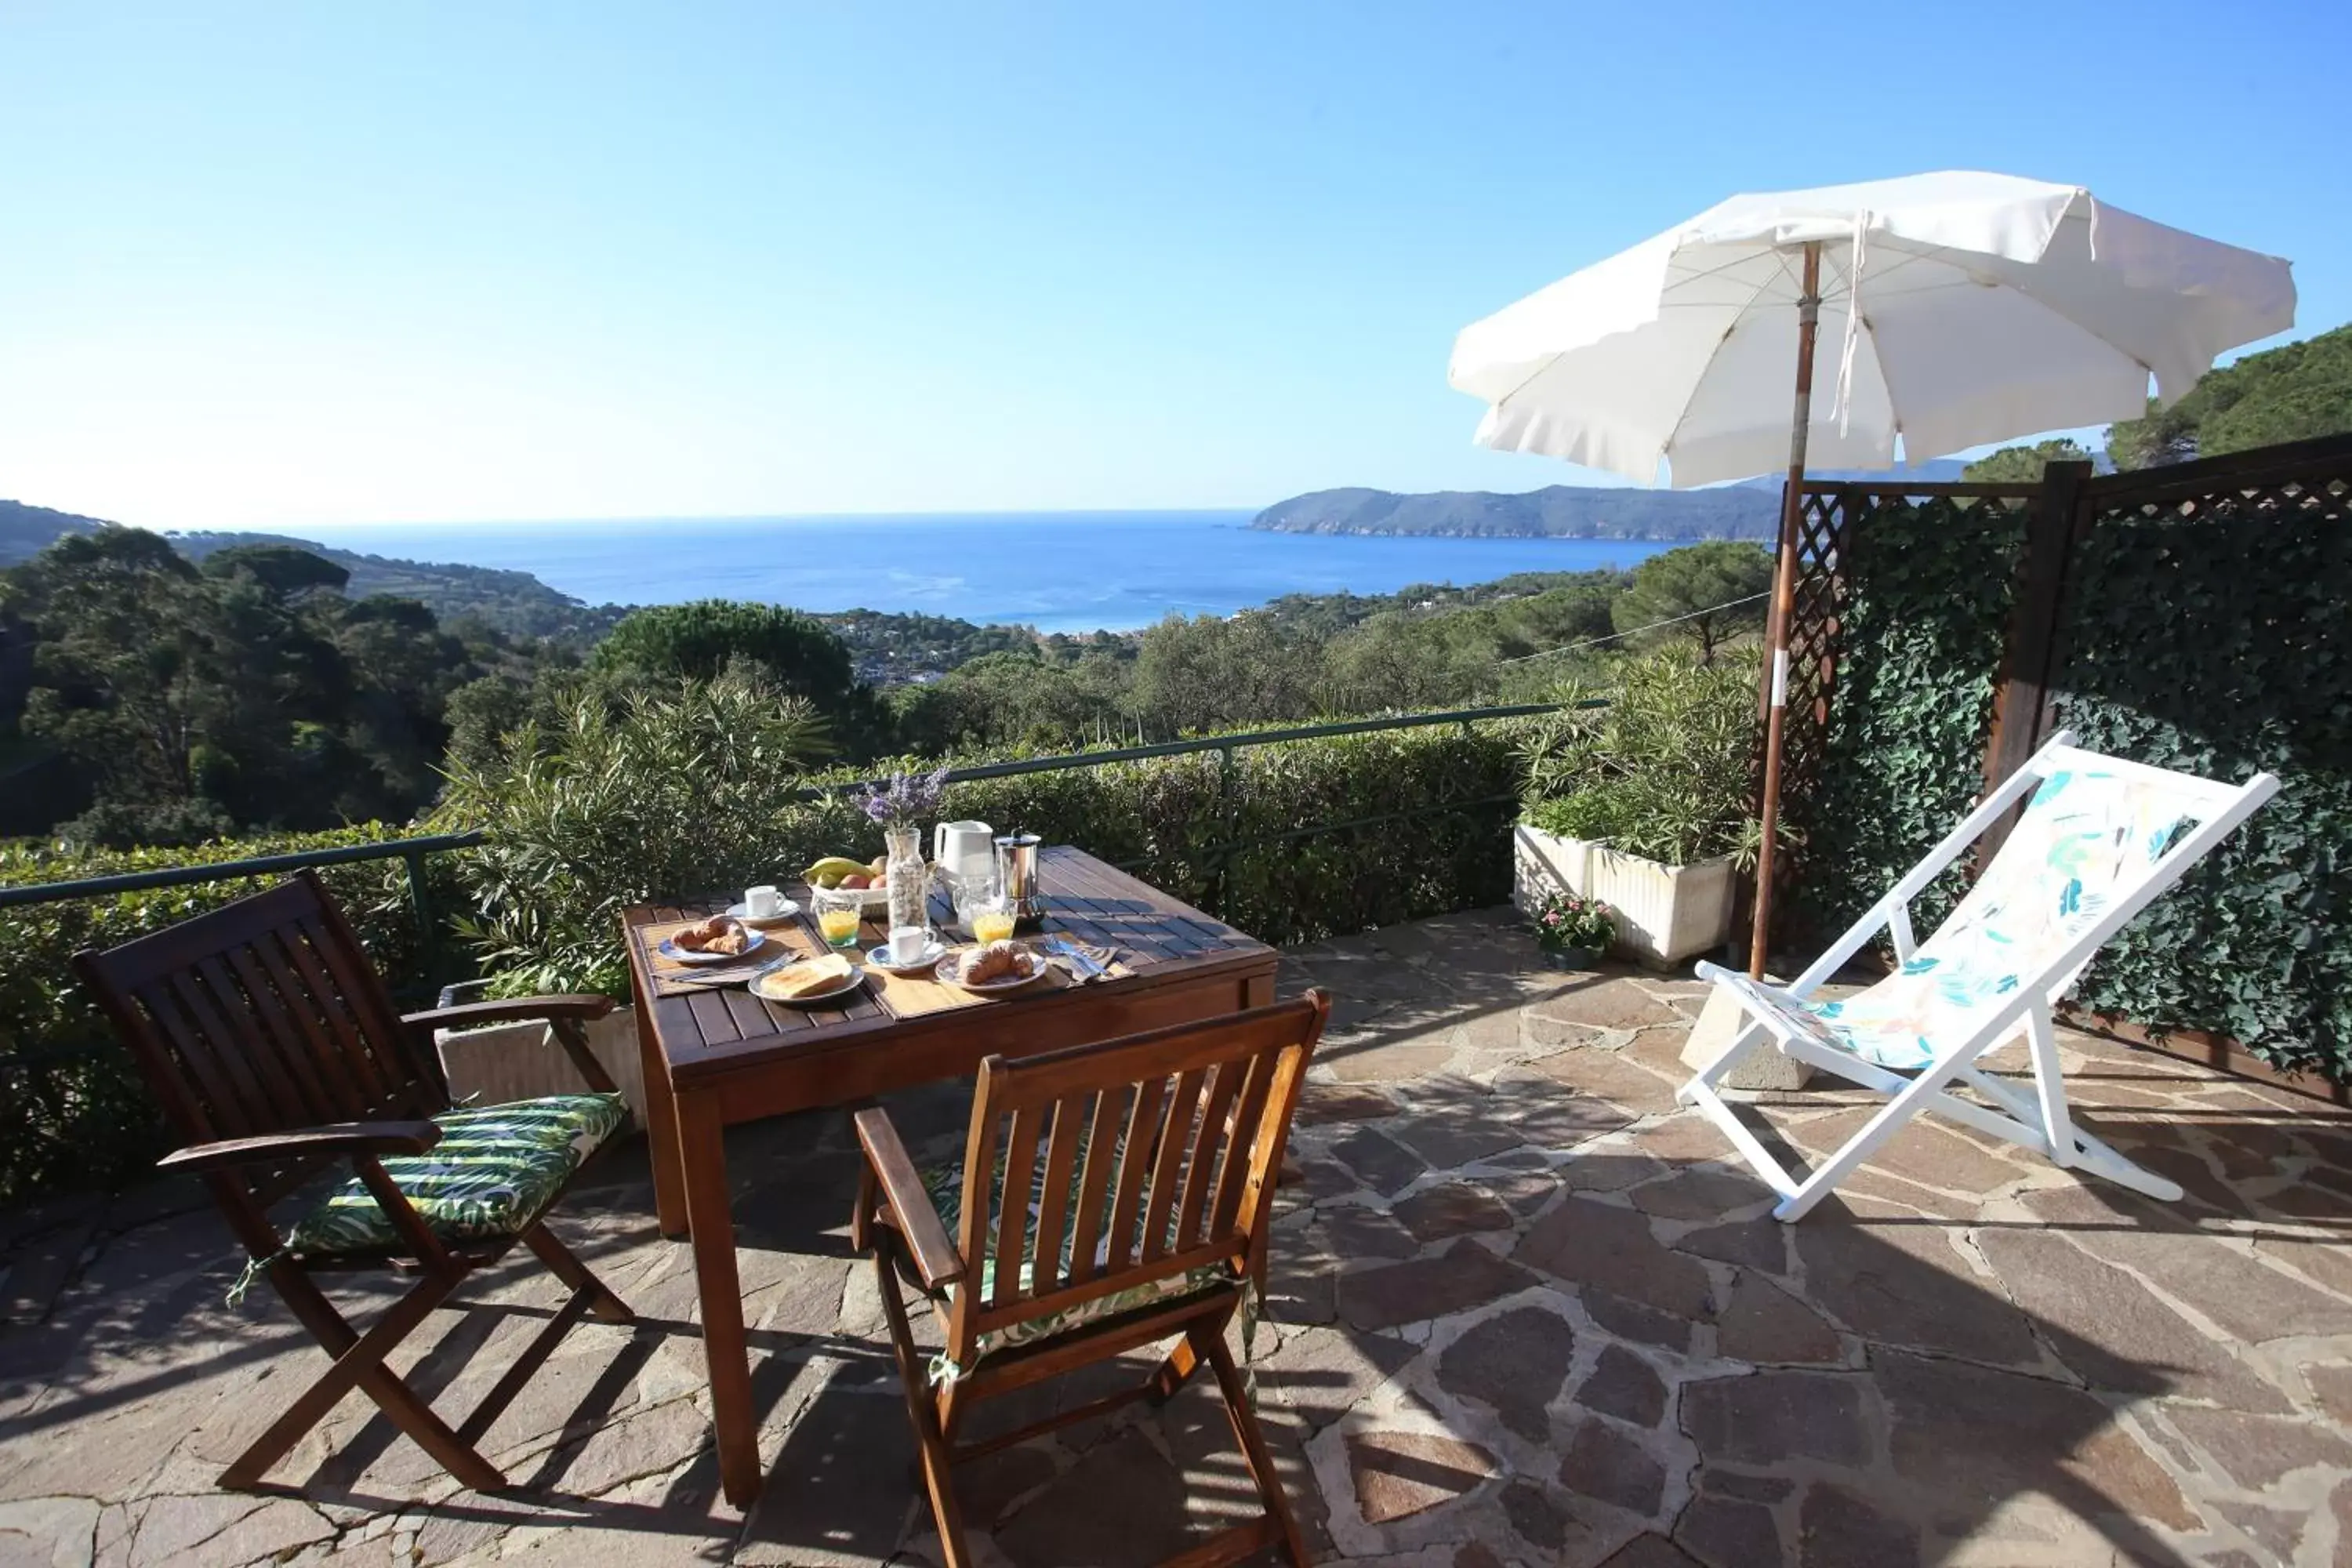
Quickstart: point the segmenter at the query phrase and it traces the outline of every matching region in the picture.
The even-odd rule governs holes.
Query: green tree
[[[1231,618],[1169,616],[1142,633],[1137,659],[1133,699],[1138,710],[1154,729],[1171,731],[1208,730],[1269,721],[1304,719],[1318,710],[1317,691],[1322,677],[1320,644],[1283,631],[1269,615],[1247,612]]]
[[[2073,439],[2061,437],[2032,444],[2005,447],[1967,466],[1961,474],[1964,482],[2038,485],[2047,464],[2053,461],[2090,461],[2093,455]]]
[[[2107,454],[2119,469],[2139,468],[2275,444],[2352,432],[2352,324],[2305,340],[2246,356],[2230,365],[2210,371],[2170,409],[2160,409],[2152,399],[2143,418],[2117,423],[2107,431]]]
[[[709,680],[731,670],[746,679],[807,700],[830,724],[837,745],[856,760],[886,749],[890,737],[887,714],[870,689],[856,679],[847,647],[831,629],[812,616],[780,606],[749,602],[713,599],[633,610],[596,647],[589,662],[597,672]]]
[[[287,545],[266,543],[228,547],[207,554],[200,568],[205,577],[225,579],[245,574],[284,598],[314,590],[341,593],[350,582],[350,571],[311,552]]]
[[[1773,556],[1750,542],[1715,541],[1674,549],[1647,559],[1635,571],[1629,587],[1611,605],[1612,619],[1619,633],[1640,633],[1647,644],[1685,639],[1696,645],[1702,663],[1710,663],[1724,644],[1763,626],[1773,571]]]

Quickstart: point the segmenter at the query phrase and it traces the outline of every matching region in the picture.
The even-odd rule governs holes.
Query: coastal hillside
[[[1727,539],[1769,541],[1775,532],[1782,479],[1773,474],[1723,487],[1681,491],[1633,488],[1551,487],[1521,495],[1479,491],[1403,494],[1358,487],[1316,491],[1281,501],[1259,513],[1250,526],[1264,531],[1328,534],[1627,539],[1683,542]],[[1884,471],[1825,471],[1818,477],[1885,481],[1893,478],[1937,482],[1958,479],[1963,465],[1956,459],[1934,459]]]
[[[1301,533],[1665,540],[1768,540],[1774,531],[1778,495],[1738,487],[1684,491],[1554,486],[1520,495],[1477,491],[1402,494],[1357,487],[1317,491],[1276,503],[1256,515],[1250,526],[1256,530]]]

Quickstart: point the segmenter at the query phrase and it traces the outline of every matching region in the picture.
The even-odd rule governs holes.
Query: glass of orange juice
[[[1010,909],[992,903],[974,910],[971,918],[971,929],[975,939],[983,944],[1012,938],[1016,925],[1015,916]]]
[[[830,946],[842,949],[857,947],[864,900],[853,892],[845,895],[835,889],[818,889],[814,893],[813,900],[820,932]]]

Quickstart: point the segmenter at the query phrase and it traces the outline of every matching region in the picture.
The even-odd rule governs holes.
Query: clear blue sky
[[[2294,259],[2306,334],[2352,319],[2352,170],[2329,70],[2352,53],[2352,8],[2336,0],[2084,5],[145,5],[0,0],[0,495],[161,527],[793,511],[1254,506],[1320,486],[1528,488],[1592,475],[1469,446],[1479,407],[1443,380],[1459,326],[1732,194],[1959,166],[2078,183],[2147,216]]]

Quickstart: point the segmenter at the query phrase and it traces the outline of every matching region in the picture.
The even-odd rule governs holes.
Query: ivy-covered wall
[[[2210,500],[2192,517],[2127,510],[2100,516],[2072,558],[2059,629],[2056,720],[2094,750],[2234,782],[2265,768],[2282,776],[2282,794],[2107,946],[2077,985],[2075,1001],[2157,1031],[2202,1029],[2234,1039],[2274,1065],[2352,1083],[2352,642],[2343,631],[2352,594],[2352,533],[2339,514],[2259,512],[2249,503]],[[1874,508],[1854,520],[1843,557],[1849,596],[1821,782],[1790,805],[1790,820],[1806,835],[1781,939],[1798,952],[1832,938],[1962,816],[1979,796],[1996,675],[2017,584],[2025,517],[2022,510],[1937,500]],[[1965,881],[1957,868],[1914,906],[1914,925],[1923,936],[1944,918]]]
[[[2352,533],[2342,516],[2267,513],[2228,500],[2190,517],[2131,513],[2103,516],[2074,560],[2063,621],[2057,719],[2092,748],[2232,782],[2266,769],[2283,779],[2281,794],[2106,948],[2077,989],[2080,1003],[2156,1029],[2204,1029],[2237,1039],[2273,1064],[2352,1083],[2352,640],[2347,637],[2347,604],[2352,604]]]
[[[1875,506],[1853,519],[1840,557],[1847,589],[1840,660],[1818,786],[1792,802],[1789,821],[1802,834],[1781,942],[1796,952],[1822,946],[1845,928],[1972,807],[1979,795],[1997,671],[2015,590],[2025,514],[2008,505],[1937,500]],[[1940,922],[1966,884],[1958,867],[1916,900],[1912,920],[1922,936]]]

